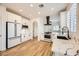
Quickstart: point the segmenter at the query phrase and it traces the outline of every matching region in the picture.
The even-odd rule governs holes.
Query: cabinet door
[[[13,23],[8,23],[8,38],[15,37],[15,24]]]
[[[64,12],[61,12],[60,15],[60,20],[61,28],[63,28],[63,26],[67,26],[66,21],[67,21],[66,18],[66,14],[68,13]]]
[[[16,24],[17,36],[20,36],[21,35],[21,31],[22,25],[20,24]]]

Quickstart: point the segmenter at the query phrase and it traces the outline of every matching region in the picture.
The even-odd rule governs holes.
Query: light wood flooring
[[[52,43],[44,41],[30,40],[28,41],[27,41],[13,48],[7,49],[6,51],[2,52],[2,56],[51,56],[52,52],[51,50],[52,46]]]

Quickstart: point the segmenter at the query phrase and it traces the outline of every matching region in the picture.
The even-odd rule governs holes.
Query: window
[[[71,22],[70,20],[71,27],[70,25],[71,29],[71,32],[76,32],[76,6],[78,5],[74,4],[73,4],[71,8],[70,14],[71,16],[70,15],[71,20],[70,18]]]
[[[68,10],[68,14],[67,25],[68,26],[70,31],[72,32],[76,32],[76,12],[77,4],[72,4],[72,5],[69,11]]]

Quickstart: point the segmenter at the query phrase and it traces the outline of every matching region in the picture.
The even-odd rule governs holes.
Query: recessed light
[[[33,7],[33,4],[30,4],[30,7]]]
[[[54,10],[54,8],[51,8],[51,10]]]
[[[19,11],[22,12],[24,10],[20,9]]]
[[[40,12],[37,13],[40,14]]]

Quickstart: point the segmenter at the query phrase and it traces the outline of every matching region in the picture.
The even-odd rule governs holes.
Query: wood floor
[[[43,41],[31,40],[26,42],[25,42],[13,48],[9,49],[6,51],[2,52],[2,55],[5,56],[50,56],[52,53],[51,49],[52,47],[52,43],[47,42]]]

